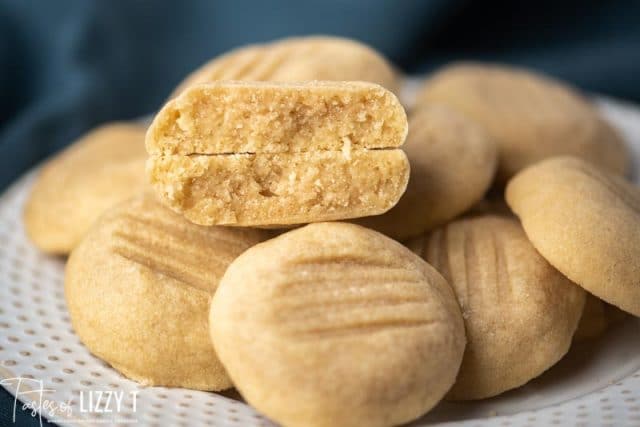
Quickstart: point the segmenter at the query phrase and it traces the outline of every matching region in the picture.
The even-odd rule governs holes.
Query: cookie
[[[640,190],[630,183],[583,160],[569,157],[561,157],[546,160],[524,170],[511,180],[506,189],[506,201],[520,219],[528,237],[539,252],[553,265],[571,280],[599,298],[636,316],[640,316],[640,234]]]
[[[585,299],[585,292],[567,279],[538,254],[515,219],[504,217],[487,215],[473,218],[457,220],[424,236],[412,240],[407,245],[435,267],[453,287],[462,310],[467,337],[467,345],[458,378],[446,397],[453,400],[467,400],[491,397],[522,385],[541,374],[563,357],[568,350],[582,313]]]
[[[145,385],[179,387],[206,390],[220,390],[230,387],[231,383],[216,356],[209,338],[208,325],[208,308],[213,293],[227,266],[244,250],[268,237],[267,232],[248,229],[197,226],[160,205],[152,195],[143,195],[121,204],[104,214],[70,255],[65,274],[65,294],[72,325],[81,340],[92,353],[104,360],[126,376]]]
[[[195,223],[205,225],[234,225],[247,226],[284,225],[350,218],[383,213],[396,204],[406,187],[409,176],[409,162],[400,147],[406,138],[408,124],[404,110],[392,93],[373,83],[353,82],[267,83],[263,82],[218,82],[193,86],[171,101],[157,114],[146,135],[146,144],[150,157],[147,166],[151,182],[162,202]]]
[[[215,349],[236,387],[245,399],[257,409],[283,425],[328,426],[389,426],[408,422],[426,412],[438,402],[454,381],[465,345],[463,322],[452,289],[435,270],[400,244],[376,232],[353,224],[337,223],[316,223],[287,233],[249,249],[231,264],[220,283],[211,305],[210,326]]]
[[[284,39],[270,43],[242,47],[215,58],[192,73],[175,89],[171,97],[177,96],[188,87],[198,84],[222,80],[265,81],[286,82],[320,80],[347,81],[366,81],[376,83],[394,92],[399,88],[399,80],[392,66],[385,58],[369,47],[354,40],[336,37],[322,36],[310,36]]]
[[[574,342],[580,342],[595,339],[603,335],[606,330],[612,325],[626,318],[625,313],[614,306],[608,304],[590,294],[587,294],[585,305],[580,321],[573,338]]]
[[[418,96],[418,102],[436,102],[445,104],[466,114],[485,127],[498,145],[499,152],[498,181],[504,183],[522,168],[549,157],[564,155],[578,156],[619,174],[625,174],[629,168],[629,160],[626,148],[620,136],[603,119],[592,104],[573,89],[551,78],[519,69],[500,66],[473,64],[460,64],[445,68],[426,81]]]
[[[411,167],[409,183],[405,192],[397,204],[383,215],[358,219],[357,223],[384,233],[396,239],[404,239],[415,236],[436,226],[440,225],[464,212],[481,199],[491,184],[497,164],[497,150],[494,142],[481,127],[457,112],[444,106],[426,105],[411,114],[409,118],[410,130],[403,149],[407,154]]]
[[[146,153],[144,146],[145,127],[133,124],[113,123],[97,128],[45,163],[38,175],[26,202],[23,217],[27,235],[36,246],[47,253],[66,255],[76,246],[94,221],[106,210],[138,193],[148,186],[145,174]]]

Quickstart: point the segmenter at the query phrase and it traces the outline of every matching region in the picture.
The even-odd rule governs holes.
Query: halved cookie
[[[360,82],[313,82],[305,83],[219,82],[191,87],[166,105],[155,118],[147,133],[146,144],[150,157],[147,165],[152,184],[163,202],[195,223],[206,225],[283,225],[358,217],[382,213],[394,206],[405,190],[409,176],[409,164],[401,146],[407,134],[407,116],[395,96],[378,85]]]

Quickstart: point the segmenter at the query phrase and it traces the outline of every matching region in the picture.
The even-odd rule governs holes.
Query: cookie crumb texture
[[[342,150],[345,145],[350,145],[351,149],[398,147],[403,143],[408,129],[406,115],[397,98],[390,92],[375,84],[360,82],[316,82],[300,83],[218,82],[194,86],[166,105],[157,115],[147,134],[147,151],[151,154],[211,154],[303,152],[317,150]]]
[[[341,219],[380,214],[394,206],[405,190],[409,176],[409,164],[405,154],[397,148],[405,141],[408,128],[406,113],[394,95],[378,85],[361,82],[254,83],[240,82],[220,82],[192,87],[175,100],[169,102],[156,117],[147,134],[148,174],[162,201],[197,224],[208,225],[279,225]]]
[[[408,160],[401,150],[365,150],[352,153],[349,159],[341,152],[287,153],[268,155],[243,154],[219,156],[154,156],[147,162],[151,180],[163,202],[195,223],[205,225],[220,224],[239,225],[262,224],[269,225],[303,223],[312,220],[331,220],[361,216],[361,212],[382,213],[394,206],[406,187],[409,176]]]

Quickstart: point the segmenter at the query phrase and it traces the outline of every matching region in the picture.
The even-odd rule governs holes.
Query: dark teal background
[[[293,35],[326,33],[352,37],[373,45],[408,73],[427,72],[450,60],[475,59],[504,62],[534,68],[567,80],[584,89],[640,102],[640,1],[556,0],[552,1],[390,0],[253,1],[241,0],[204,1],[128,0],[0,0],[0,190],[44,157],[59,149],[96,124],[110,120],[134,118],[154,112],[184,75],[213,56],[239,45]],[[0,426],[8,425],[9,400],[4,389],[0,394]]]

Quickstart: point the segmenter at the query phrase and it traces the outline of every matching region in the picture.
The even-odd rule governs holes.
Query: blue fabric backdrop
[[[0,0],[0,191],[24,171],[98,123],[118,119],[130,119],[153,112],[186,73],[217,54],[239,45],[293,35],[321,33],[342,35],[359,39],[376,47],[408,73],[426,72],[445,62],[458,59],[475,59],[497,61],[532,67],[570,81],[582,88],[640,102],[640,1],[544,0],[523,2],[454,0],[382,0],[258,1],[236,0],[205,1],[131,0],[12,0]],[[4,399],[0,399],[0,425],[6,425],[7,401],[3,390]]]

